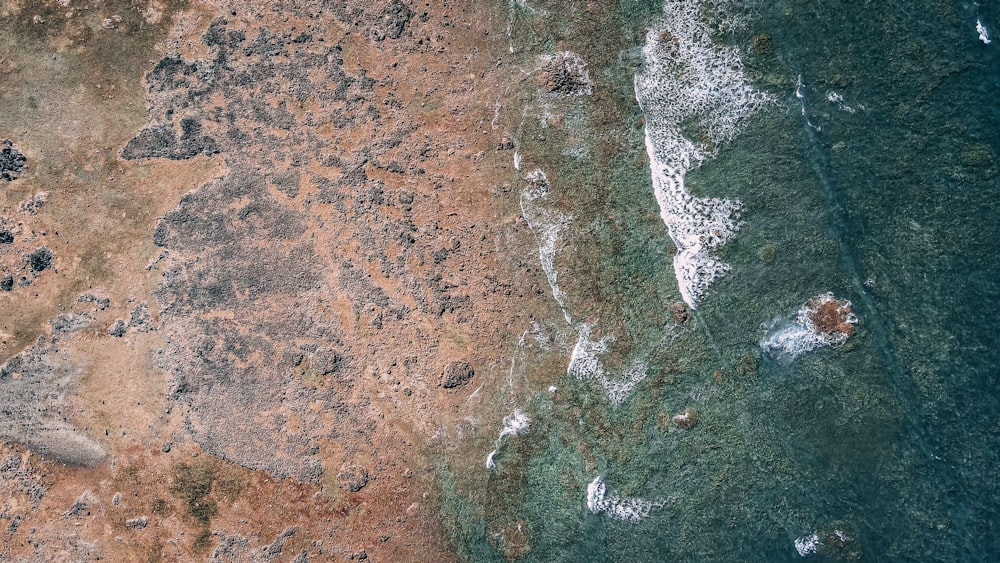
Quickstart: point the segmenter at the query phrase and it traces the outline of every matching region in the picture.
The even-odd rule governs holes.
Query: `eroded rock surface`
[[[24,154],[17,149],[10,140],[4,140],[0,146],[0,176],[3,180],[12,181],[16,179],[25,170],[27,159]]]
[[[81,466],[93,466],[104,460],[105,452],[101,446],[66,421],[67,409],[65,398],[74,382],[84,370],[83,361],[59,350],[64,337],[91,327],[94,319],[84,314],[66,314],[52,322],[49,334],[40,338],[36,345],[16,356],[0,367],[0,439],[22,443],[41,453],[67,464]]]

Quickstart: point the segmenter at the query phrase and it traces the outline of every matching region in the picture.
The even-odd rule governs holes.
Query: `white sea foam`
[[[494,449],[488,454],[486,462],[486,468],[490,470],[495,469],[495,464],[494,460],[508,437],[519,436],[526,434],[530,428],[531,420],[521,409],[516,409],[511,415],[504,417],[501,430],[496,440]]]
[[[577,342],[573,350],[567,370],[568,375],[579,380],[591,380],[600,385],[613,406],[618,406],[625,401],[636,387],[640,383],[648,376],[648,367],[642,362],[634,359],[619,377],[614,377],[606,372],[602,362],[600,356],[608,352],[609,346],[615,339],[608,337],[604,337],[597,341],[590,339],[593,326],[581,323],[577,328],[579,335]]]
[[[619,520],[631,522],[637,522],[649,516],[650,512],[665,505],[665,501],[650,501],[634,497],[624,497],[614,492],[608,493],[606,485],[601,476],[597,476],[587,487],[587,508],[594,514],[606,513],[609,517]]]
[[[522,193],[521,202],[522,214],[535,235],[539,250],[540,261],[553,295],[561,310],[568,325],[572,326],[578,331],[578,338],[573,350],[567,370],[568,375],[580,380],[593,380],[600,385],[614,406],[620,405],[649,373],[644,363],[634,360],[619,378],[614,377],[606,372],[600,358],[606,352],[613,339],[606,337],[594,342],[590,336],[594,327],[586,323],[574,321],[568,309],[565,294],[559,285],[559,276],[555,266],[555,261],[560,235],[568,227],[573,216],[543,206],[549,195],[550,184],[544,172],[537,169],[526,175],[527,186]]]
[[[798,75],[797,78],[795,94],[800,103],[801,114],[809,127],[817,131],[822,131],[821,127],[815,125],[809,120],[806,107],[804,91],[804,86],[801,75]]]
[[[840,94],[834,91],[829,91],[827,94],[827,101],[836,104],[840,110],[850,113],[856,113],[857,110],[862,110],[866,109],[864,105],[858,104],[855,108],[844,103],[844,97]]]
[[[719,145],[735,136],[746,119],[767,104],[770,99],[747,82],[737,49],[713,44],[710,27],[701,20],[702,1],[667,0],[662,20],[648,31],[643,51],[644,67],[635,77],[635,93],[646,119],[645,134],[654,191],[664,223],[677,248],[674,267],[682,298],[693,310],[711,283],[730,268],[712,253],[732,237],[739,227],[738,217],[739,202],[722,199],[693,197],[685,188],[684,179],[686,173],[714,155]],[[695,128],[698,136],[697,143],[684,136],[683,128]]]
[[[604,367],[601,357],[609,351],[609,347],[615,340],[609,336],[597,340],[592,338],[597,325],[574,319],[567,302],[567,295],[559,285],[560,277],[556,267],[556,256],[564,233],[570,226],[573,217],[548,205],[551,186],[547,177],[543,171],[536,169],[525,176],[526,185],[521,196],[522,215],[534,233],[539,250],[540,263],[548,281],[553,297],[558,304],[568,325],[577,332],[577,340],[573,348],[566,373],[575,379],[592,381],[599,385],[613,406],[620,406],[649,374],[647,365],[640,359],[631,359],[620,373],[612,373]],[[677,335],[670,331],[658,345],[663,345]],[[709,256],[708,261],[714,260]]]
[[[992,41],[990,37],[987,29],[982,22],[981,19],[977,18],[976,27],[977,31],[979,35],[979,39],[985,44],[990,44]]]
[[[819,538],[816,533],[798,538],[794,542],[794,546],[798,554],[803,557],[816,553],[819,542]]]
[[[760,344],[762,351],[776,359],[781,363],[787,363],[804,353],[826,346],[839,346],[844,344],[848,338],[847,334],[840,332],[824,333],[819,331],[810,317],[810,303],[820,305],[836,299],[832,293],[827,293],[816,297],[806,304],[800,307],[793,319],[780,320],[772,323],[765,338]],[[852,313],[846,316],[845,322],[852,325],[857,323],[857,319]],[[843,301],[847,308],[851,305],[849,301]]]
[[[549,182],[543,170],[536,169],[524,177],[528,184],[521,197],[522,215],[535,235],[539,250],[540,261],[553,295],[560,307],[568,324],[574,324],[567,309],[565,294],[558,285],[558,273],[555,267],[555,259],[560,233],[569,227],[572,216],[553,209],[546,208],[541,203],[549,197]]]

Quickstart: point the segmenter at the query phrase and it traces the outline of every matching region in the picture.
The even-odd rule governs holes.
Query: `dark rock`
[[[540,86],[542,90],[549,93],[570,96],[586,95],[591,93],[592,89],[591,82],[587,68],[587,63],[576,53],[566,51],[543,57],[539,77]]]
[[[23,214],[31,215],[35,215],[42,206],[46,203],[48,196],[48,192],[40,192],[18,203],[18,211]]]
[[[52,252],[46,247],[40,247],[30,254],[28,258],[31,270],[35,272],[40,272],[51,267],[53,256]]]
[[[144,516],[134,518],[130,519],[125,522],[126,527],[136,530],[141,530],[145,528],[148,524],[148,518]]]
[[[693,428],[698,424],[699,414],[696,410],[689,408],[682,413],[674,416],[672,418],[673,423],[679,428],[683,430],[689,430]]]
[[[26,158],[22,153],[15,148],[10,140],[4,140],[0,149],[0,176],[3,180],[12,181],[16,179],[25,170]]]
[[[121,152],[122,159],[131,160],[159,157],[174,160],[187,160],[202,154],[209,156],[220,153],[220,149],[217,142],[209,136],[200,135],[201,127],[199,122],[190,118],[185,118],[181,123],[182,133],[179,140],[173,126],[168,124],[151,126],[144,129],[134,138],[128,142]]]
[[[442,386],[447,389],[458,387],[468,382],[474,375],[474,370],[466,361],[455,361],[450,363],[445,367],[442,379]]]
[[[400,0],[393,0],[386,9],[385,13],[386,27],[386,35],[391,39],[397,39],[402,35],[413,16],[412,10]]]
[[[65,517],[73,517],[90,514],[90,509],[97,503],[96,499],[89,490],[85,490],[76,500],[72,506],[62,515]]]
[[[273,558],[281,555],[283,550],[285,541],[293,536],[297,533],[299,528],[296,525],[287,529],[275,538],[275,540],[268,546],[262,549],[264,553]]]
[[[110,305],[110,298],[102,297],[89,293],[87,293],[80,296],[77,301],[79,303],[95,303],[99,311],[106,310]]]
[[[290,198],[295,198],[298,194],[300,190],[300,182],[301,176],[297,171],[273,175],[271,181],[277,189]]]
[[[89,328],[93,322],[93,318],[86,314],[60,314],[50,324],[53,336],[68,334]]]
[[[132,310],[128,324],[128,328],[134,328],[142,332],[147,332],[151,329],[152,319],[148,311],[148,306],[145,304],[140,304]]]
[[[118,319],[108,330],[109,335],[115,337],[119,338],[123,336],[126,332],[127,326],[124,320]]]
[[[13,233],[8,230],[0,230],[0,244],[9,244],[13,243],[14,239]]]
[[[689,320],[690,314],[685,304],[681,302],[676,302],[671,304],[668,308],[672,318],[677,325],[683,325]]]
[[[369,477],[368,471],[363,467],[350,462],[345,462],[336,476],[337,486],[342,489],[352,492],[358,492],[368,483]]]
[[[439,265],[447,259],[449,253],[448,249],[443,248],[436,251],[432,254],[432,258],[435,265]]]
[[[14,285],[14,280],[12,276],[8,275],[0,279],[0,290],[7,292],[12,290]]]
[[[232,49],[245,40],[245,32],[241,30],[239,31],[227,31],[227,20],[221,17],[213,20],[208,29],[202,37],[203,44],[210,46],[218,46]]]
[[[766,34],[760,34],[752,37],[752,49],[756,55],[769,55],[773,50],[772,39],[770,35]]]

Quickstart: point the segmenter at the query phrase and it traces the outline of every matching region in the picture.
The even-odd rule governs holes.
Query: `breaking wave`
[[[486,462],[486,468],[491,470],[495,468],[495,458],[508,437],[525,435],[530,429],[531,419],[522,411],[517,409],[510,415],[504,417],[501,430],[496,440],[494,449],[488,454]]]
[[[713,255],[714,251],[732,237],[739,228],[738,213],[741,207],[738,201],[693,196],[685,188],[684,175],[715,154],[719,145],[736,136],[743,121],[769,102],[769,98],[747,82],[738,52],[735,48],[719,46],[712,41],[710,27],[699,18],[703,2],[667,0],[661,21],[647,32],[643,53],[644,68],[634,79],[636,98],[645,116],[645,144],[649,156],[653,188],[663,221],[677,249],[674,259],[674,268],[682,298],[694,310],[713,280],[728,271],[729,266]],[[684,129],[695,131],[697,143],[685,135]]]
[[[599,357],[608,352],[609,346],[614,340],[608,336],[596,341],[591,339],[592,325],[582,324],[578,327],[579,336],[572,353],[570,362],[567,369],[567,374],[579,380],[593,380],[601,386],[612,405],[618,406],[626,400],[638,384],[642,382],[648,375],[648,369],[645,364],[634,359],[618,378],[607,373]]]
[[[802,354],[822,347],[843,345],[851,335],[841,330],[821,330],[812,319],[817,308],[836,302],[838,310],[845,309],[843,324],[854,326],[858,320],[850,311],[851,305],[850,301],[837,301],[832,292],[814,298],[800,308],[792,319],[779,321],[772,323],[765,338],[760,344],[762,351],[782,363],[790,362]]]
[[[587,487],[587,507],[594,514],[606,513],[610,518],[630,522],[637,522],[649,516],[651,511],[662,507],[667,503],[663,501],[650,501],[635,497],[626,497],[614,492],[608,493],[606,485],[601,476],[597,476]]]

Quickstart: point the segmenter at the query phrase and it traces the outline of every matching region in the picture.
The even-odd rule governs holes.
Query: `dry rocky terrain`
[[[486,452],[504,413],[475,392],[497,388],[513,343],[535,311],[552,309],[529,229],[520,216],[512,152],[516,147],[503,110],[513,87],[526,81],[507,58],[506,5],[474,1],[186,0],[16,0],[0,5],[0,138],[6,139],[0,163],[0,560],[150,560],[303,561],[311,560],[444,561],[457,559],[439,517],[436,461],[466,419],[479,416],[490,429],[477,438]]]

